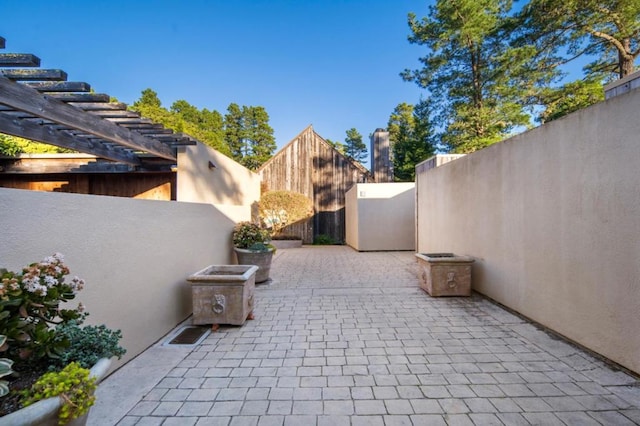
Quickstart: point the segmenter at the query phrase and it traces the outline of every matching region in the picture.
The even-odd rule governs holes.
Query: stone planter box
[[[221,324],[242,325],[253,310],[254,304],[255,280],[258,267],[254,265],[211,265],[206,268],[188,277],[187,281],[191,284],[193,304],[193,324],[199,325],[206,324]]]
[[[452,253],[437,253],[423,254],[417,253],[416,256],[420,271],[420,287],[433,297],[446,296],[471,296],[471,264],[475,261],[471,258],[466,256],[459,256]]]
[[[271,243],[277,249],[282,249],[301,248],[302,246],[302,240],[277,240],[273,239],[272,238]]]

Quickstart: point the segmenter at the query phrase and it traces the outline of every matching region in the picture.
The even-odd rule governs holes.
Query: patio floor
[[[468,298],[431,298],[418,288],[414,253],[402,252],[359,253],[347,247],[330,246],[280,250],[273,261],[272,284],[257,287],[255,319],[240,327],[224,326],[193,348],[154,346],[109,377],[100,387],[89,425],[368,425],[491,425],[496,424],[621,425],[640,424],[640,382],[583,351],[548,334],[478,295]]]

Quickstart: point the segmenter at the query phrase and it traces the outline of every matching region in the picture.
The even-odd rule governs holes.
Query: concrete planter
[[[237,248],[233,248],[236,253],[239,265],[255,265],[259,267],[255,277],[255,283],[262,283],[268,280],[273,256],[275,249],[269,249],[269,251],[263,252]]]
[[[58,415],[63,403],[62,397],[52,397],[37,402],[31,405],[14,412],[6,415],[0,418],[0,426],[57,426],[59,423]],[[96,383],[99,383],[106,375],[111,363],[110,359],[104,358],[98,361],[90,370],[90,375],[96,378]],[[83,426],[87,424],[89,413],[72,420],[65,424],[69,426]]]
[[[193,310],[193,324],[199,325],[204,324],[221,324],[242,325],[253,310],[254,304],[255,280],[258,266],[252,265],[211,265],[206,268],[192,275],[188,279],[192,288]]]
[[[417,253],[416,256],[420,271],[420,287],[433,297],[446,296],[471,296],[471,264],[475,261],[471,258],[466,256],[458,256],[451,253],[439,253],[423,254]]]

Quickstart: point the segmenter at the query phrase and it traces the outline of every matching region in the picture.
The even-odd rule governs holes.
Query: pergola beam
[[[137,156],[122,149],[107,149],[103,143],[76,136],[78,135],[73,136],[63,131],[59,131],[45,125],[40,125],[33,122],[12,118],[0,113],[0,127],[5,133],[65,148],[92,154],[107,159],[134,165],[142,164]]]
[[[176,160],[175,150],[158,141],[146,137],[119,125],[91,114],[79,112],[77,108],[51,97],[45,96],[27,85],[14,82],[4,77],[0,77],[0,103],[15,109],[27,112],[43,119],[76,129],[81,132],[92,134],[101,138],[130,148],[136,151],[144,151],[165,159]],[[30,84],[46,85],[47,82]],[[76,147],[68,147],[72,149],[79,149]]]

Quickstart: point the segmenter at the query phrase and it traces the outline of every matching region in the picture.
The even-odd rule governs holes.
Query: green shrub
[[[90,370],[83,368],[76,362],[70,364],[59,372],[52,372],[44,374],[29,390],[23,392],[23,405],[27,406],[44,399],[57,396],[61,397],[63,402],[59,415],[59,424],[63,425],[74,419],[86,414],[95,401],[94,392],[97,386],[95,378],[90,376]]]
[[[260,227],[258,224],[250,222],[239,222],[234,228],[232,237],[233,239],[233,245],[237,248],[259,251],[267,251],[271,247],[269,243],[271,239],[269,231]]]
[[[300,193],[289,191],[269,191],[262,195],[259,205],[260,214],[261,218],[269,228],[271,228],[274,235],[279,234],[285,227],[313,216],[314,212],[313,203],[309,198]]]
[[[126,349],[119,346],[119,340],[123,337],[120,330],[113,331],[104,325],[94,326],[90,325],[82,327],[80,325],[86,316],[83,316],[79,321],[75,320],[64,323],[56,327],[56,335],[58,339],[67,341],[69,345],[62,354],[58,358],[53,360],[49,368],[52,369],[61,368],[73,361],[78,363],[82,368],[90,368],[97,363],[99,359],[104,358],[118,357],[119,360],[126,353]]]
[[[320,234],[314,237],[313,245],[333,245],[338,243],[330,236],[325,234]]]

